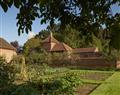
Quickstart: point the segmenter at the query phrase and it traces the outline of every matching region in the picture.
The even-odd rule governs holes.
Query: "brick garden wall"
[[[116,65],[117,63],[116,68],[120,69],[120,61],[118,61],[117,60]]]
[[[56,60],[52,61],[52,65],[51,63],[50,66],[55,67],[63,67],[68,66],[81,68],[92,69],[102,69],[109,68],[107,69],[114,68],[120,68],[120,61],[115,62],[117,61],[109,61],[103,58],[97,57],[90,57],[92,58],[88,57],[86,58],[80,58],[75,60],[69,59],[64,60],[66,59],[63,60]]]

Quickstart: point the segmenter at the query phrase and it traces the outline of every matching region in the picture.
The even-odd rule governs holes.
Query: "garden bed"
[[[104,83],[104,81],[110,77],[111,75],[112,77],[113,72],[95,71],[87,70],[89,71],[84,72],[80,74],[80,78],[81,78],[84,84],[80,86],[79,85],[76,89],[76,94],[74,95],[88,95],[93,91],[100,85],[103,83]]]
[[[119,95],[120,93],[120,72],[116,72],[102,84],[95,90],[89,95]]]
[[[92,73],[82,74],[79,76],[83,79],[86,79],[99,81],[103,81],[112,75],[112,73],[104,73],[100,72],[102,73],[94,72]]]
[[[76,88],[76,95],[87,95],[91,92],[97,87],[100,85],[98,84],[83,84],[83,85]]]

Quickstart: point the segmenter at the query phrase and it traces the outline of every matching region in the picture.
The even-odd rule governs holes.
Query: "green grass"
[[[105,79],[109,76],[110,76],[115,72],[111,71],[106,71],[92,70],[72,70],[66,69],[66,70],[62,68],[61,67],[61,71],[59,68],[59,72],[55,72],[48,74],[47,74],[43,76],[40,77],[43,79],[51,79],[49,80],[53,79],[57,79],[56,78],[65,76],[68,72],[69,73],[73,74],[73,73],[78,76],[79,76],[82,82],[85,83],[96,84],[100,84],[104,82],[105,81],[100,79],[96,80],[98,79],[94,78],[101,74],[104,74],[103,78]],[[88,75],[92,75],[93,78],[91,79],[92,78]]]
[[[89,95],[120,95],[120,72],[117,72],[115,73],[102,84],[95,90]]]
[[[54,81],[56,79],[66,76],[66,74],[76,74],[74,75],[80,77],[80,82],[81,80],[82,84],[94,84],[92,85],[96,84],[94,85],[104,84],[105,80],[106,79],[112,75],[112,74],[116,72],[114,71],[108,71],[92,70],[84,70],[76,69],[62,68],[58,68],[44,67],[44,66],[42,67],[37,65],[35,66],[31,65],[33,66],[28,66],[27,73],[29,75],[28,80],[16,80],[15,83],[18,84],[25,83],[23,82],[29,81],[29,79],[32,81],[44,80],[45,81]],[[101,95],[100,93],[99,95]]]

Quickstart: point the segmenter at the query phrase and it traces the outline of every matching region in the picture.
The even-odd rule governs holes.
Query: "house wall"
[[[0,49],[0,56],[5,57],[6,61],[9,62],[11,61],[14,55],[18,55],[17,54],[14,50],[3,49]]]

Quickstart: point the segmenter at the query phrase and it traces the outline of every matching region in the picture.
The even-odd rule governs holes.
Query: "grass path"
[[[102,84],[95,90],[89,95],[120,95],[120,72],[116,72]]]

